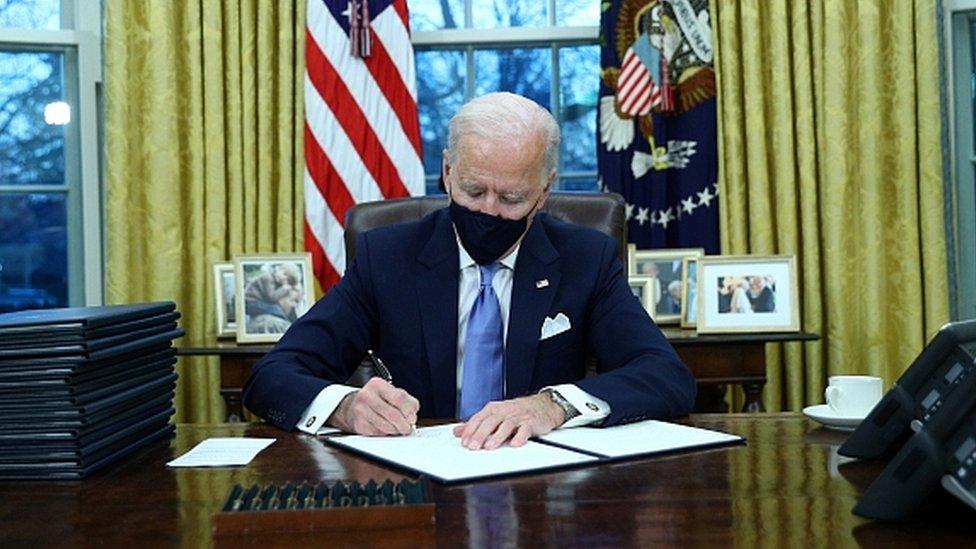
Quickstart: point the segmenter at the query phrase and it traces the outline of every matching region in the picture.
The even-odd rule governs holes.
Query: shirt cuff
[[[341,402],[346,395],[359,389],[358,388],[339,384],[331,384],[322,389],[305,410],[299,420],[297,426],[299,430],[313,435],[317,433]]]
[[[573,384],[562,384],[543,388],[555,391],[576,408],[581,414],[563,423],[558,429],[588,425],[599,422],[608,416],[611,411],[609,404],[601,399],[593,396]]]

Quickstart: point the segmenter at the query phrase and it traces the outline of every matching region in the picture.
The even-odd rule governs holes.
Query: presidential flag
[[[616,0],[602,3],[601,28],[601,79],[598,118],[598,165],[602,188],[625,196],[629,238],[639,249],[703,247],[707,253],[719,253],[715,76],[712,63],[713,53],[707,0]]]
[[[355,203],[423,194],[425,188],[417,107],[414,60],[409,34],[409,20],[406,0],[309,0],[307,10],[305,104],[305,247],[312,254],[314,274],[326,291],[338,282],[346,267],[343,234],[346,213]]]

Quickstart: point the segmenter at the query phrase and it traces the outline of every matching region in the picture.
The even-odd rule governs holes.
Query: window
[[[947,198],[952,197],[952,209],[948,216],[955,221],[949,233],[950,280],[956,281],[950,288],[954,319],[976,319],[976,116],[976,17],[976,0],[950,0],[945,3],[946,11],[947,91],[950,98],[952,126],[949,130],[952,145],[951,150],[951,192],[947,193]]]
[[[100,72],[100,51],[95,34],[79,29],[99,27],[100,15],[98,3],[84,3],[94,12],[76,16],[73,2],[65,0],[0,0],[0,313],[14,310],[79,305],[101,301],[101,271],[95,107],[95,78]]]
[[[599,26],[599,2],[591,0],[421,0],[410,4],[410,14],[416,60],[418,103],[428,194],[438,193],[442,151],[446,142],[448,120],[470,98],[493,91],[510,91],[531,98],[555,114],[562,129],[562,144],[559,156],[556,188],[564,190],[597,190],[596,153],[596,112],[598,101],[600,67]]]

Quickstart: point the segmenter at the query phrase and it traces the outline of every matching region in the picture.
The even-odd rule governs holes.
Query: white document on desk
[[[419,428],[411,435],[399,437],[374,437],[358,436],[332,437],[327,442],[435,477],[445,482],[450,482],[539,470],[598,461],[596,457],[532,441],[521,447],[515,448],[506,446],[493,450],[468,450],[461,445],[460,438],[453,435],[452,431],[455,424]]]
[[[204,467],[237,466],[247,465],[257,454],[277,439],[271,438],[216,437],[206,439],[184,454],[166,464],[170,467]]]
[[[604,428],[581,427],[557,430],[538,438],[545,441],[611,458],[619,458],[640,455],[660,453],[686,449],[724,445],[744,441],[740,436],[683,425],[652,420]]]

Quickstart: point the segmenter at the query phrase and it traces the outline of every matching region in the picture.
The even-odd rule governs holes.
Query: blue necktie
[[[503,329],[499,302],[492,285],[492,279],[501,266],[498,262],[480,267],[481,282],[479,291],[469,315],[465,340],[461,393],[460,416],[465,421],[484,407],[488,402],[504,399],[503,380]]]

